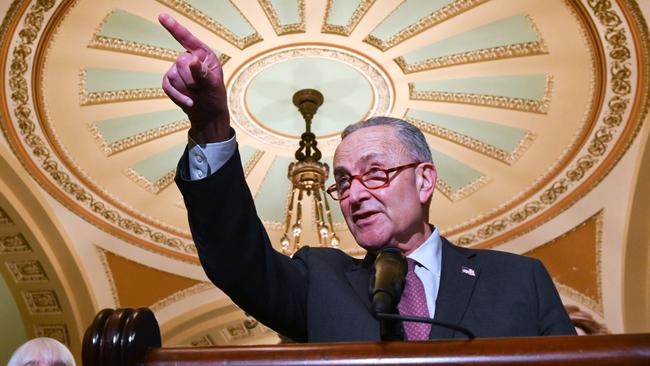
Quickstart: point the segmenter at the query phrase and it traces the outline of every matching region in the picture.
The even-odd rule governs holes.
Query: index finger
[[[179,23],[172,17],[167,14],[163,13],[159,15],[158,19],[161,24],[187,51],[204,50],[209,50],[209,47],[196,37],[186,28]]]

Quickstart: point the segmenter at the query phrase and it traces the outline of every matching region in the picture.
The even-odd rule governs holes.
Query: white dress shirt
[[[188,151],[190,180],[200,180],[212,174],[222,167],[234,154],[236,149],[235,133],[229,140],[224,141],[199,145],[188,135]]]
[[[414,271],[418,277],[422,282],[425,292],[429,317],[433,318],[435,313],[435,304],[439,289],[441,269],[441,259],[442,243],[438,229],[434,227],[433,232],[422,245],[409,255],[407,257],[414,259],[416,263]]]
[[[408,256],[417,262],[414,271],[423,284],[425,291],[429,316],[433,319],[435,312],[435,304],[437,297],[439,288],[441,268],[441,249],[442,245],[439,230],[435,227],[432,233],[424,243]],[[218,170],[234,155],[236,148],[235,134],[229,140],[201,145],[197,144],[188,136],[189,171],[191,180],[199,180],[205,178]]]

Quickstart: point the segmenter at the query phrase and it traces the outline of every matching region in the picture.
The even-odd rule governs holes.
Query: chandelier
[[[302,134],[298,150],[294,153],[295,161],[288,166],[288,178],[291,182],[292,187],[287,206],[284,224],[284,234],[280,241],[283,254],[291,255],[301,248],[301,237],[303,233],[303,207],[304,201],[311,199],[319,244],[323,246],[339,247],[339,240],[333,231],[332,216],[328,199],[325,190],[325,185],[329,172],[329,166],[325,163],[320,162],[322,155],[318,148],[315,134],[311,132],[311,125],[313,117],[325,99],[319,91],[312,89],[301,89],[293,95],[293,103],[299,110],[305,121],[306,129]]]

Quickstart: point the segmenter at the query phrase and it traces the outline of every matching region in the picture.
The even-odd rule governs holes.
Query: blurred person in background
[[[76,366],[73,356],[66,346],[56,340],[51,338],[42,337],[30,340],[25,343],[16,350],[6,366]]]

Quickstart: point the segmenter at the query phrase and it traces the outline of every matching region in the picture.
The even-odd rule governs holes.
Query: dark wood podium
[[[82,355],[83,366],[127,366],[144,365],[148,366],[223,365],[471,365],[650,365],[650,334],[641,334],[512,338],[432,341],[428,342],[370,342],[348,343],[296,344],[265,346],[214,347],[202,348],[162,348],[159,327],[153,314],[148,308],[107,310],[100,311],[84,335]]]

